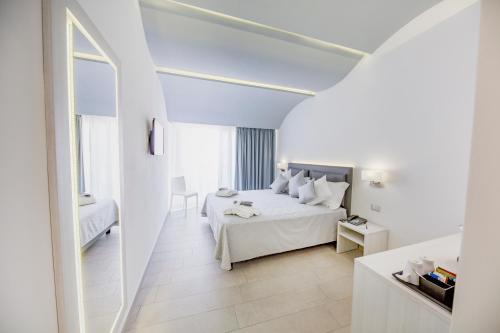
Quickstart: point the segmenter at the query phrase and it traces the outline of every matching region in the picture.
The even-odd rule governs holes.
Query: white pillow
[[[83,193],[79,195],[79,206],[83,206],[92,204],[96,203],[96,199],[95,198],[92,194]]]
[[[289,182],[289,195],[292,197],[298,198],[299,196],[298,188],[301,186],[306,184],[306,182],[303,175],[304,175],[304,171],[302,169],[301,171],[291,178]]]
[[[281,173],[271,185],[271,188],[273,192],[277,194],[279,193],[283,193],[285,190],[288,184],[289,180],[282,174]]]
[[[324,205],[331,209],[337,209],[341,206],[343,198],[345,194],[345,190],[351,185],[345,182],[327,182],[327,184],[331,193],[331,196],[321,204]]]
[[[314,188],[316,196],[316,198],[308,203],[310,205],[316,205],[321,203],[330,198],[332,194],[329,188],[327,180],[326,181],[326,176],[324,176],[319,179],[315,181],[314,182]]]
[[[288,180],[290,180],[292,176],[291,175],[291,169],[286,170],[288,171],[282,172],[280,171],[274,181],[275,183],[276,181],[281,174],[284,177]],[[272,184],[268,186],[270,187],[268,188],[272,188]]]
[[[303,185],[298,188],[299,198],[298,202],[302,204],[304,204],[308,203],[312,201],[316,198],[316,195],[314,191],[314,183],[311,181]]]
[[[283,174],[287,180],[290,180],[292,177],[292,173],[291,169],[288,169],[287,171],[283,173]],[[289,184],[288,182],[284,190],[283,189],[283,193],[288,193],[289,191]]]

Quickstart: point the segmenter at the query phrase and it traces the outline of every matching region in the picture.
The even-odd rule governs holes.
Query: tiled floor
[[[94,333],[104,333],[109,332],[122,303],[121,292],[120,255],[120,246],[119,227],[116,226],[111,229],[110,235],[103,235],[89,248],[82,255],[83,296],[84,300],[86,331]]]
[[[258,332],[317,333],[348,333],[350,329],[353,260],[358,251],[338,255],[331,244],[256,259],[234,264],[231,271],[220,270],[218,262],[213,259],[214,242],[208,222],[193,210],[185,217],[176,212],[168,219],[161,234],[126,326],[126,332],[141,332],[212,333],[227,332],[250,333]]]

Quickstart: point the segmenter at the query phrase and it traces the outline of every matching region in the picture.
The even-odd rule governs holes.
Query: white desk
[[[352,316],[352,333],[399,333],[403,332],[420,333],[437,333],[448,332],[451,319],[451,313],[419,294],[406,287],[392,277],[392,273],[401,270],[408,259],[426,256],[435,260],[436,264],[457,273],[458,264],[456,260],[460,250],[461,234],[450,236],[433,240],[355,259]]]

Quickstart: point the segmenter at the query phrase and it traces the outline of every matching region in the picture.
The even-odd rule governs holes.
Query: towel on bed
[[[243,218],[247,218],[247,219],[253,216],[257,216],[261,214],[259,210],[251,206],[243,205],[239,204],[235,204],[230,208],[229,208],[224,211],[224,215],[235,215]]]

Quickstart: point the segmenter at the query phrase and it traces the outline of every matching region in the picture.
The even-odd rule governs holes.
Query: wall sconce
[[[278,162],[277,165],[277,169],[281,171],[285,171],[287,168],[287,163],[285,162]]]
[[[363,170],[361,174],[361,180],[364,181],[369,181],[371,185],[376,186],[380,186],[385,179],[385,172],[380,170]]]

